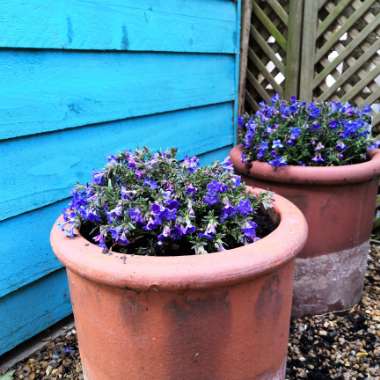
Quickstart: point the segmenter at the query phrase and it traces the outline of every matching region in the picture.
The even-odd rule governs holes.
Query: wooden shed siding
[[[49,233],[52,224],[67,202],[70,190],[76,182],[86,182],[92,170],[103,166],[106,155],[125,149],[145,145],[155,148],[178,147],[180,156],[195,154],[200,155],[202,163],[224,158],[235,139],[238,75],[240,2],[228,0],[169,0],[161,2],[154,0],[111,0],[105,6],[103,1],[57,0],[28,2],[13,0],[0,3],[0,82],[6,84],[0,96],[0,236],[2,241],[0,259],[0,355],[65,316],[71,311],[64,271],[52,254],[49,243]]]

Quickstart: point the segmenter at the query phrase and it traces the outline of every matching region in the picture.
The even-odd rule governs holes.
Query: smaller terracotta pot
[[[166,380],[170,379],[203,380],[240,380],[244,379],[267,380],[280,380],[285,378],[285,370],[292,295],[294,258],[304,245],[307,235],[307,225],[301,212],[285,198],[275,196],[275,209],[280,218],[280,224],[272,233],[255,243],[227,251],[206,255],[167,257],[135,256],[116,253],[102,254],[100,249],[80,236],[73,239],[66,238],[55,224],[52,230],[51,241],[54,251],[67,270],[83,368],[87,380]]]
[[[360,300],[363,285],[369,247],[369,237],[372,229],[380,169],[380,150],[370,152],[370,160],[359,164],[331,167],[318,167],[286,166],[275,169],[266,163],[255,161],[249,168],[241,161],[241,147],[234,147],[230,154],[235,168],[249,186],[257,186],[274,191],[295,203],[305,215],[309,228],[309,236],[306,244],[296,261],[293,315],[298,316],[341,310],[349,308]]]

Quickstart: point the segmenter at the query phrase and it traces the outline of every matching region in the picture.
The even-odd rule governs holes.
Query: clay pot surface
[[[372,229],[380,169],[380,150],[375,150],[370,153],[370,160],[359,164],[331,167],[286,166],[275,169],[266,163],[256,161],[248,168],[241,160],[241,149],[238,145],[232,149],[230,156],[237,172],[241,174],[248,185],[261,187],[275,192],[285,197],[298,206],[305,215],[309,228],[308,240],[297,260],[294,305],[293,315],[317,314],[348,308],[359,301],[362,289],[369,245],[368,240]]]
[[[67,270],[81,357],[87,380],[143,380],[147,379],[158,380],[178,379],[199,380],[284,379],[292,295],[294,259],[305,243],[307,235],[307,225],[301,212],[285,198],[275,196],[275,209],[280,218],[280,224],[271,234],[252,244],[222,252],[205,255],[161,257],[129,255],[113,252],[104,255],[100,249],[80,236],[73,239],[66,238],[55,223],[51,233],[51,243],[55,253]]]

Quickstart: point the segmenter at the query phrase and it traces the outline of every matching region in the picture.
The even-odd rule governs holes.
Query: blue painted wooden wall
[[[224,157],[233,143],[236,123],[240,16],[240,2],[231,0],[95,0],[90,2],[77,0],[2,0],[0,6],[0,275],[0,355],[69,314],[71,309],[64,271],[52,254],[49,244],[49,232],[53,222],[66,203],[71,188],[77,181],[85,182],[93,169],[103,166],[106,155],[125,149],[145,145],[155,148],[178,146],[180,155],[197,154],[206,162]]]

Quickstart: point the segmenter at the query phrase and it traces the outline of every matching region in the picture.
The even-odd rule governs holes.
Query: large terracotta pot
[[[55,224],[51,234],[51,241],[54,251],[67,270],[83,368],[87,380],[169,380],[236,380],[249,379],[265,380],[284,379],[292,296],[294,259],[305,243],[307,235],[307,226],[303,215],[293,204],[281,197],[275,197],[276,211],[281,219],[279,226],[268,236],[250,245],[208,255],[167,257],[137,256],[116,253],[102,254],[100,249],[80,236],[73,239],[66,238]]]
[[[293,309],[293,316],[300,316],[310,314],[317,314],[349,308],[360,300],[366,268],[370,234],[373,222],[380,167],[380,151],[372,151],[370,160],[364,163],[337,167],[313,167],[289,166],[273,169],[269,164],[256,161],[249,167],[241,162],[241,147],[234,147],[230,154],[235,168],[243,177],[247,184],[271,190],[287,198],[296,204],[305,215],[309,228],[309,235],[306,245],[296,261]]]

